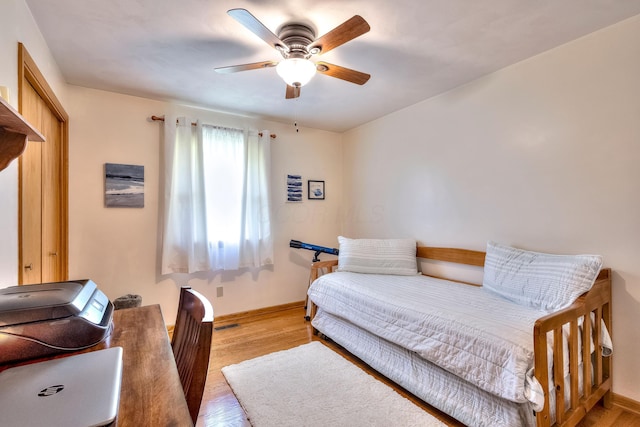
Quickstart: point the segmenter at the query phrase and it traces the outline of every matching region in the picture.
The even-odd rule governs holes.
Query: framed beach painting
[[[105,207],[121,207],[140,208],[144,207],[144,166],[123,164],[105,163]]]

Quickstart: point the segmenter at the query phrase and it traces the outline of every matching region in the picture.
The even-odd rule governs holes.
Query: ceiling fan
[[[307,83],[317,72],[363,86],[369,79],[371,75],[322,61],[313,62],[310,58],[314,56],[323,54],[369,31],[371,26],[360,16],[356,15],[317,39],[314,30],[308,25],[296,22],[283,25],[276,35],[265,26],[246,9],[229,9],[228,14],[279,52],[284,59],[280,61],[267,61],[231,66],[214,68],[217,73],[229,73],[264,68],[276,67],[277,72],[287,84],[286,95],[287,99],[300,97],[300,88]]]

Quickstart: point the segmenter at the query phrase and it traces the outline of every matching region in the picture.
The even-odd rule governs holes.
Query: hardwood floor
[[[304,310],[300,308],[293,308],[276,313],[264,314],[238,319],[223,320],[214,322],[215,329],[213,334],[211,358],[207,383],[199,416],[196,426],[221,427],[241,427],[250,426],[243,411],[220,371],[222,367],[276,351],[288,349],[315,340],[319,340],[360,366],[380,380],[391,386],[398,392],[450,426],[464,426],[462,424],[417,399],[371,369],[332,342],[324,341],[313,335],[310,322],[304,320]],[[609,411],[598,405],[588,414],[587,418],[580,423],[578,427],[625,427],[640,426],[640,415],[634,414],[615,406]]]

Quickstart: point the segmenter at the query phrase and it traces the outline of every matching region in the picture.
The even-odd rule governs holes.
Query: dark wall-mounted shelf
[[[27,141],[45,142],[44,136],[24,119],[15,109],[2,98],[0,98],[0,171],[6,168],[12,161],[23,153],[26,147]]]

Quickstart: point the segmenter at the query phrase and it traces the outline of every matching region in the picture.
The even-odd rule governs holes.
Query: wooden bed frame
[[[564,427],[575,426],[600,400],[605,408],[612,408],[612,362],[611,357],[604,357],[600,351],[601,339],[601,323],[603,319],[610,334],[612,330],[611,293],[611,270],[607,268],[601,270],[591,290],[578,298],[571,306],[538,319],[535,324],[533,332],[535,376],[543,387],[545,400],[544,409],[536,414],[537,427],[551,427],[548,368],[550,361],[553,365],[554,369],[555,408],[556,420],[553,426]],[[464,249],[428,247],[418,246],[417,251],[417,258],[480,267],[484,266],[485,252]],[[565,405],[565,389],[563,368],[562,329],[565,324],[569,324],[569,385],[570,393],[569,406]],[[334,271],[338,264],[338,260],[312,262],[309,284],[326,272]],[[552,361],[547,360],[547,337],[549,333],[554,335],[554,349]],[[578,351],[582,351],[583,368],[582,373],[584,380],[582,389],[579,389]],[[592,334],[595,350],[592,355],[588,345],[579,350],[578,337],[581,332],[583,343],[588,343]],[[315,316],[317,308],[312,302],[308,301],[311,306],[311,319]],[[582,332],[578,327],[578,320],[582,318]],[[594,317],[593,327],[589,318],[592,312]],[[432,276],[444,279],[459,281],[448,277]]]

